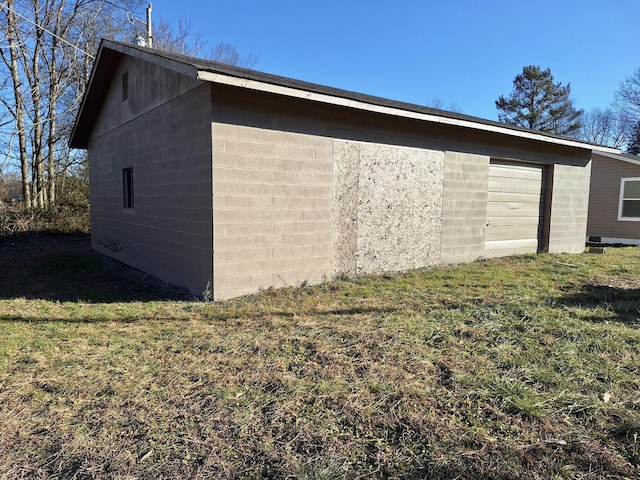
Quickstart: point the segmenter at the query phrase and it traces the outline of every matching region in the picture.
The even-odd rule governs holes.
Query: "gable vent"
[[[123,103],[128,101],[129,95],[129,77],[128,72],[124,72],[122,76],[122,101]]]

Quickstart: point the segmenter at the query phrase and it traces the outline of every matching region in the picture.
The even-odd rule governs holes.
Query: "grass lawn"
[[[640,247],[609,248],[605,255],[537,255],[477,262],[472,264],[382,277],[335,281],[320,286],[285,289],[216,304],[199,302],[89,251],[86,237],[5,238],[0,249],[0,478],[53,478],[156,479],[160,478],[405,479],[565,479],[640,478]]]

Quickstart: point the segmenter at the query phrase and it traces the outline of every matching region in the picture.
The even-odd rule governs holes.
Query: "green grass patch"
[[[112,290],[108,302],[3,295],[0,307],[0,478],[274,478],[307,479],[404,478],[408,479],[635,478],[640,477],[640,252],[639,248],[609,248],[606,255],[547,255],[516,257],[383,277],[344,279],[318,286],[272,290],[228,302],[160,301],[150,296],[136,300]],[[52,278],[87,269],[104,276],[100,263],[86,264],[71,257],[49,263]]]

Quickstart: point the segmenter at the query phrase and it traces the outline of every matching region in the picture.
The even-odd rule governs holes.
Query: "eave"
[[[640,166],[640,157],[628,155],[626,154],[612,153],[608,151],[604,151],[596,148],[593,152],[594,155],[601,156],[607,158],[624,162],[631,164]]]
[[[73,148],[87,148],[90,135],[103,102],[106,90],[112,80],[112,73],[123,54],[158,65],[190,77],[216,84],[225,85],[331,105],[344,107],[401,118],[405,118],[486,132],[551,144],[620,155],[620,150],[547,133],[539,132],[493,121],[465,115],[324,86],[223,64],[107,40],[102,40],[87,89],[75,122],[69,144]]]

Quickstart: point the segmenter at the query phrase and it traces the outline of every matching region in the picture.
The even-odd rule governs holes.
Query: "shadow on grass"
[[[36,235],[31,234],[0,237],[0,299],[27,298],[66,302],[81,301],[95,303],[106,303],[163,300],[193,300],[193,296],[186,291],[167,284],[151,276],[109,258],[92,250],[90,246],[90,236],[86,234],[70,234]]]
[[[139,320],[137,317],[113,319],[115,318],[111,315],[107,315],[88,317],[71,318],[67,317],[62,318],[38,316],[8,315],[0,315],[0,322],[5,323],[28,324],[54,324],[58,322],[69,325],[70,324],[84,324],[117,323],[121,324],[128,323],[134,323]]]
[[[389,307],[363,307],[336,308],[328,310],[312,309],[308,311],[280,311],[274,312],[275,315],[283,317],[294,317],[302,313],[308,313],[317,316],[334,316],[338,317],[364,315],[377,314],[375,315],[384,314],[396,313],[400,309]]]
[[[209,314],[217,320],[234,320],[244,318],[262,318],[266,317],[295,318],[301,315],[326,316],[332,316],[339,317],[363,315],[380,315],[396,313],[400,310],[396,308],[380,307],[355,307],[351,308],[342,308],[327,310],[319,310],[314,308],[308,309],[304,308],[288,310],[275,310],[275,311],[256,309],[241,309],[237,311],[232,310],[218,311]]]
[[[629,287],[629,288],[595,284],[585,284],[581,286],[580,291],[555,299],[557,304],[567,307],[589,308],[590,309],[600,307],[614,313],[615,317],[613,320],[632,325],[640,325],[640,288]],[[597,315],[592,315],[586,319],[595,322],[611,321],[611,316],[605,318]]]

